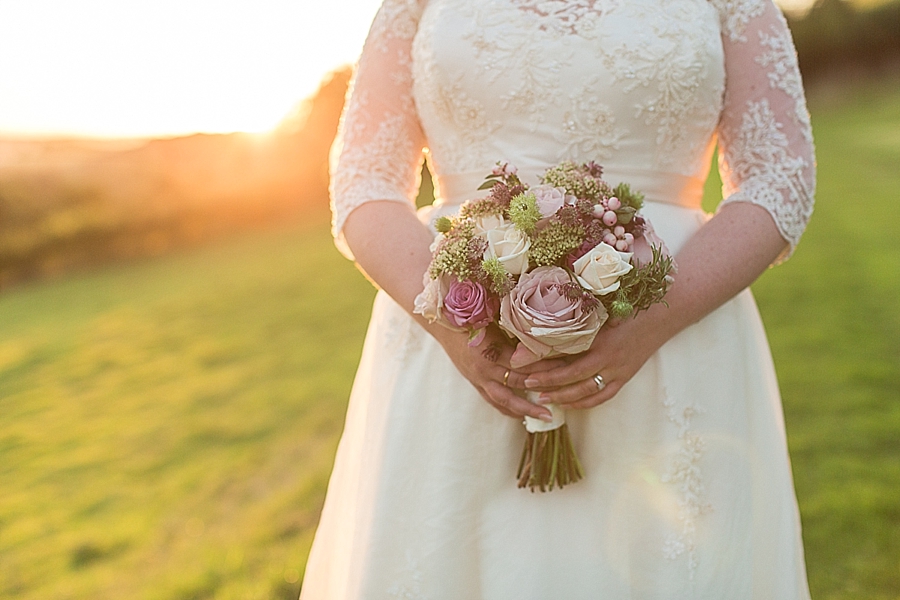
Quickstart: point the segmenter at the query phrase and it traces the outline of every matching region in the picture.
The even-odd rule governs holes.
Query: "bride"
[[[749,286],[768,266],[789,257],[813,209],[814,167],[811,132],[793,45],[782,16],[770,0],[385,0],[366,42],[334,152],[332,191],[337,246],[379,287],[323,512],[308,563],[301,597],[306,600],[371,599],[729,599],[789,600],[809,598],[797,509],[773,364]],[[552,360],[524,366],[508,348],[498,357],[467,345],[467,337],[411,315],[430,257],[431,223],[471,198],[497,161],[510,161],[528,184],[561,160],[600,162],[609,183],[627,182],[646,195],[644,213],[674,254],[679,268],[667,301],[599,334],[590,350],[568,362]],[[522,416],[545,417],[548,411],[519,397],[522,389],[540,390],[545,400],[567,407],[570,432],[586,473],[582,482],[541,495],[517,488],[515,474],[524,434]],[[704,181],[716,142],[725,200],[712,218],[699,208]],[[413,205],[423,154],[435,179],[436,202],[416,213]]]

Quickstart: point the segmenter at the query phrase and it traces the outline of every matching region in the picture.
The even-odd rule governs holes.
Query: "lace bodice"
[[[610,181],[627,181],[653,201],[699,207],[705,175],[717,139],[725,202],[750,202],[766,208],[793,250],[812,211],[815,171],[811,131],[793,45],[780,11],[768,0],[385,0],[374,22],[361,57],[332,157],[333,226],[339,248],[351,256],[340,235],[345,219],[359,204],[376,199],[411,203],[416,193],[422,158],[426,154],[436,185],[437,205],[457,204],[473,196],[480,182],[498,160],[512,161],[527,178],[565,159],[602,162]]]

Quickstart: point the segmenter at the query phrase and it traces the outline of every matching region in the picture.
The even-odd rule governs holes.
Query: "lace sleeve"
[[[342,228],[351,211],[367,201],[384,200],[413,204],[418,188],[424,141],[424,136],[416,112],[412,95],[411,48],[424,0],[385,0],[374,20],[357,67],[331,155],[331,177],[330,188],[332,215],[332,231],[338,248],[347,258],[354,259],[343,237]]]
[[[813,208],[815,185],[815,161],[811,128],[793,42],[782,14],[770,0],[712,0],[721,16],[726,73],[726,88],[723,111],[719,125],[719,168],[723,183],[723,205],[733,202],[750,202],[765,208],[771,215],[781,234],[790,245],[776,262],[781,262],[790,256],[806,226]]]

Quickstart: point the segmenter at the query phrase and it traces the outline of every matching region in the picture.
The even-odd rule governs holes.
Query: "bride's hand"
[[[467,334],[447,330],[435,336],[439,341],[458,370],[471,382],[486,401],[503,414],[514,418],[521,419],[526,416],[549,421],[551,417],[549,409],[531,403],[514,392],[514,388],[524,389],[524,379],[532,375],[512,371],[510,361],[513,350],[503,334],[489,326],[483,342],[473,348],[468,345]],[[562,365],[562,361],[545,361],[531,367],[529,373]]]
[[[615,323],[609,323],[600,330],[590,349],[570,360],[567,364],[547,369],[540,363],[515,367],[522,373],[528,373],[523,382],[524,387],[531,390],[541,391],[541,404],[556,404],[569,408],[591,408],[609,400],[634,376],[641,367],[666,341],[659,333],[662,329],[656,326],[651,312],[657,315],[666,308],[660,305],[626,320]],[[599,374],[602,386],[596,378]]]

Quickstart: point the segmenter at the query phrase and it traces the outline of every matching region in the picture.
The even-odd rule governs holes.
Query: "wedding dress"
[[[377,297],[301,596],[305,600],[379,599],[464,600],[629,599],[790,600],[808,598],[803,551],[778,389],[766,338],[749,290],[667,342],[613,399],[595,409],[568,412],[569,429],[586,472],[583,481],[545,494],[518,489],[514,477],[525,434],[522,424],[492,409],[456,370],[439,345],[382,291]],[[781,14],[769,0],[385,0],[365,46],[335,152],[333,187],[334,229],[339,247],[350,256],[340,232],[347,215],[366,200],[412,202],[424,153],[435,180],[437,201],[419,214],[426,224],[479,194],[475,190],[499,159],[515,165],[526,182],[564,159],[602,163],[609,183],[627,182],[646,195],[645,213],[673,253],[707,220],[699,204],[714,145],[719,142],[725,202],[753,202],[768,211],[791,248],[795,246],[812,209],[814,173],[811,132],[793,46]]]

